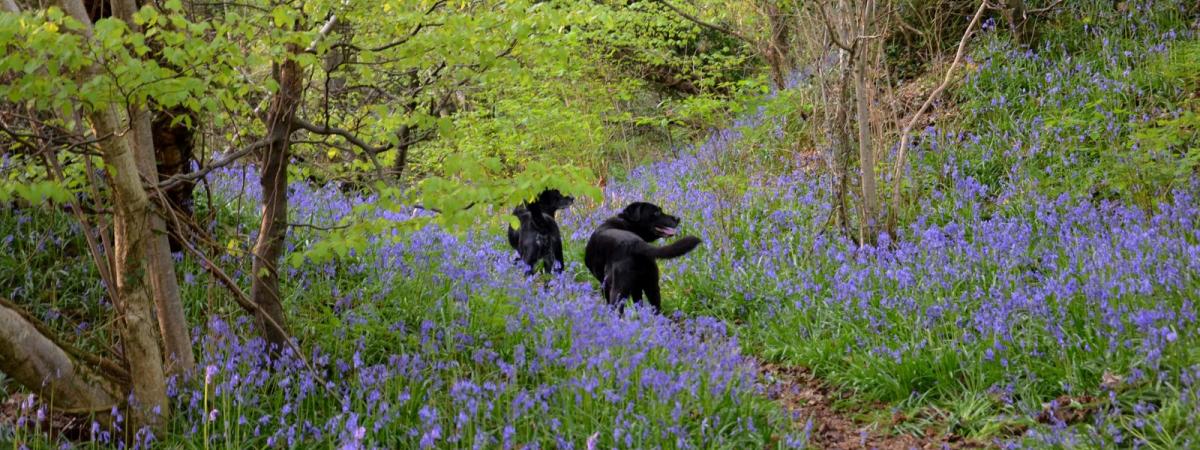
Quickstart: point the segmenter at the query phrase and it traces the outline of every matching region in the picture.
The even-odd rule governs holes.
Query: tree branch
[[[320,43],[334,28],[338,20],[338,16],[333,13],[319,31],[318,34],[304,51],[307,53],[312,53],[316,51],[317,47]]]
[[[419,23],[403,37],[390,43],[371,48],[364,48],[348,43],[339,43],[333,44],[332,48],[345,48],[360,52],[378,52],[387,50],[404,44],[414,37],[423,29],[427,27],[432,27],[441,26],[441,23]],[[446,4],[446,0],[440,0],[432,4],[423,14],[427,16]]]
[[[1056,0],[1048,5],[1042,8],[1035,9],[1027,11],[1027,15],[1039,15],[1052,10],[1056,8],[1061,4],[1063,0]]]
[[[724,27],[704,21],[692,15],[687,13],[672,5],[667,0],[659,0],[658,2],[678,15],[691,22],[702,27],[728,35],[753,46],[757,44],[753,40],[749,39],[734,31]]]
[[[394,146],[390,143],[382,146],[373,146],[369,144],[350,131],[335,127],[329,127],[317,125],[298,117],[293,119],[293,124],[299,128],[315,134],[338,136],[366,152],[373,155],[390,149]]]
[[[195,172],[184,174],[176,174],[167,179],[160,182],[157,187],[163,189],[170,189],[182,183],[196,180],[204,177],[212,171],[229,165],[261,148],[268,146],[272,142],[265,138],[254,142],[241,149],[226,155],[223,159],[207,165]]]
[[[268,314],[263,314],[260,306],[249,298],[240,288],[234,280],[198,249],[184,236],[178,234],[178,230],[182,230],[184,225],[179,216],[173,209],[166,207],[169,203],[163,189],[153,189],[159,203],[169,214],[175,225],[171,230],[179,240],[185,250],[201,261],[201,266],[206,270],[232,293],[235,301],[248,313],[264,319],[265,324],[287,337],[284,341],[289,348],[294,352],[295,357],[301,361],[317,380],[319,385],[329,394],[334,395],[328,383],[306,357],[301,349],[283,326]],[[189,221],[185,224],[194,229],[200,229],[198,225],[193,222]]]

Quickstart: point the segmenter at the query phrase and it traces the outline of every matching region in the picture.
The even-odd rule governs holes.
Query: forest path
[[[828,385],[805,368],[764,362],[759,365],[761,378],[771,399],[779,403],[796,422],[797,428],[806,429],[811,419],[808,442],[813,448],[836,450],[863,449],[896,450],[923,449],[965,449],[988,448],[986,444],[965,439],[955,435],[938,435],[936,431],[931,429],[923,436],[890,433],[873,424],[860,422],[835,407],[833,402],[839,398]]]

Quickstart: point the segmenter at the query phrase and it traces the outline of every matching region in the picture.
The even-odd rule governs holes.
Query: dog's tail
[[[513,229],[510,224],[507,230],[507,235],[508,241],[510,245],[513,249],[518,249],[519,235],[517,231]]]
[[[697,247],[702,242],[699,238],[692,236],[685,236],[669,244],[661,246],[657,246],[647,243],[643,246],[639,246],[639,253],[657,259],[668,259],[680,257],[685,255]]]

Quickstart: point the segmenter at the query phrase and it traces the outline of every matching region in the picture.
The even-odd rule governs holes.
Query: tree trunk
[[[407,163],[409,150],[412,144],[410,142],[412,135],[412,126],[405,124],[400,126],[397,135],[399,143],[397,147],[397,157],[394,166],[394,173],[396,178],[401,178]]]
[[[131,377],[131,402],[128,415],[133,431],[147,426],[154,434],[161,434],[169,413],[162,355],[157,336],[152,296],[147,278],[147,254],[155,239],[152,227],[154,213],[139,175],[136,133],[125,133],[123,118],[115,104],[87,112],[88,120],[100,142],[101,153],[113,184],[116,271],[118,322],[124,354]],[[62,0],[62,8],[83,25],[81,33],[91,39],[91,22],[81,0]],[[105,69],[97,65],[89,68],[89,74],[98,75]]]
[[[165,110],[156,111],[152,125],[156,168],[160,181],[171,177],[190,173],[194,152],[193,148],[195,131],[191,127],[198,122],[194,112],[181,107]],[[164,193],[171,209],[167,212],[177,214],[189,220],[193,217],[193,194],[195,187],[195,181],[185,181],[166,189]],[[183,251],[183,241],[188,239],[189,230],[185,227],[176,227],[174,220],[167,220],[168,238],[171,253]],[[179,117],[188,117],[192,125],[182,122],[174,123]]]
[[[855,90],[858,128],[861,187],[863,192],[862,216],[860,221],[861,237],[864,243],[874,244],[877,236],[878,214],[878,199],[875,178],[875,161],[871,139],[870,112],[866,79],[866,73],[869,60],[864,44],[870,41],[863,41],[853,56],[855,67]],[[871,35],[875,5],[874,0],[867,0],[862,17],[863,26],[860,35],[867,36]]]
[[[848,52],[843,52],[841,56],[839,79],[835,94],[834,117],[830,125],[831,133],[831,144],[835,164],[834,193],[835,208],[840,228],[845,236],[852,237],[848,210],[849,198],[850,160],[851,148],[850,135],[847,129],[849,120],[850,88],[850,80],[853,62]]]
[[[1027,46],[1029,42],[1027,7],[1023,0],[1004,0],[1002,3],[1002,12],[1009,25],[1011,35],[1016,43],[1022,46]]]
[[[260,154],[262,198],[263,207],[259,233],[253,252],[251,297],[258,309],[256,313],[259,327],[275,352],[281,351],[289,338],[282,302],[278,266],[283,253],[287,224],[288,205],[287,192],[287,171],[289,160],[290,136],[294,126],[294,118],[303,90],[301,67],[293,59],[287,59],[275,67],[274,72],[279,88],[272,98],[267,117],[267,135],[270,143]],[[294,54],[299,52],[299,47],[291,44],[288,50]]]
[[[151,232],[145,250],[159,330],[163,340],[167,374],[178,374],[193,370],[195,363],[191,345],[191,339],[169,244],[166,222],[161,214],[154,213],[151,209],[150,220]],[[134,142],[133,153],[141,178],[150,185],[157,185],[159,181],[156,160],[156,152],[151,112],[144,107],[135,105],[130,108],[130,122]],[[138,7],[134,0],[112,0],[113,16],[124,21],[134,31],[140,27],[132,19]],[[170,204],[162,204],[162,211],[169,213]]]
[[[772,83],[776,89],[783,90],[786,86],[786,79],[792,68],[791,60],[789,56],[791,29],[793,21],[791,15],[781,9],[780,4],[773,0],[759,1],[761,12],[767,19],[769,26],[769,38],[761,44],[764,57],[770,68],[770,75]]]
[[[114,223],[118,294],[122,300],[118,304],[124,353],[133,378],[131,388],[136,403],[131,405],[131,420],[139,426],[146,425],[157,431],[163,423],[163,417],[152,412],[157,410],[164,415],[167,410],[163,361],[155,328],[155,318],[151,286],[160,280],[153,272],[146,280],[148,269],[152,272],[154,263],[149,254],[162,236],[156,236],[153,228],[155,216],[148,197],[141,184],[135,151],[126,139],[115,137],[102,143],[103,159],[110,168],[115,200]],[[109,136],[119,131],[115,108],[92,114],[91,120],[96,136]]]
[[[11,309],[0,302],[0,371],[30,391],[38,394],[53,410],[81,414],[94,411],[102,415],[120,402],[122,391],[118,383],[105,377],[87,365],[78,363],[18,311]]]
[[[406,167],[408,160],[410,148],[414,144],[413,140],[415,135],[420,131],[417,127],[409,124],[405,124],[400,126],[397,132],[398,143],[397,148],[397,156],[394,166],[394,174],[397,179],[401,178]],[[408,74],[409,78],[405,86],[406,90],[411,96],[407,103],[403,105],[404,111],[406,115],[410,116],[416,111],[418,103],[416,98],[421,89],[421,84],[419,76],[415,70]]]

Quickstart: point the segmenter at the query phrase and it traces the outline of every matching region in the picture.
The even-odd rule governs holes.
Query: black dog
[[[575,199],[570,196],[564,196],[557,190],[550,189],[542,191],[533,203],[528,202],[514,209],[513,213],[520,221],[519,231],[509,226],[507,233],[509,243],[518,253],[522,261],[530,267],[527,273],[532,274],[539,262],[544,263],[543,270],[561,272],[564,264],[561,233],[554,217],[557,210],[569,207]]]
[[[656,205],[643,202],[634,202],[616,216],[608,219],[592,234],[585,250],[585,262],[590,272],[602,283],[602,294],[607,302],[623,308],[622,299],[627,297],[639,302],[644,295],[657,313],[661,308],[661,298],[659,286],[659,273],[656,260],[680,257],[691,251],[701,243],[700,239],[692,236],[685,236],[670,244],[659,247],[649,244],[661,237],[674,236],[680,221],[678,217],[666,214]]]

